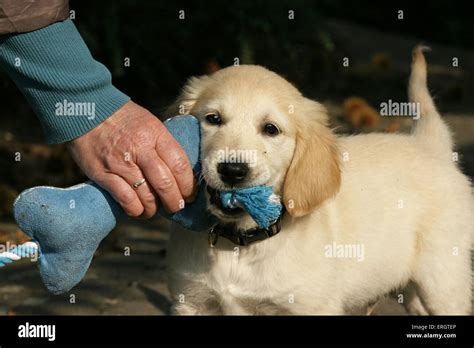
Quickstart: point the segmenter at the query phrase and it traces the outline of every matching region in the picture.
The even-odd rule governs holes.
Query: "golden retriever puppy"
[[[177,314],[341,314],[357,306],[362,306],[394,290],[413,284],[402,300],[410,312],[420,314],[466,314],[471,312],[471,268],[472,202],[470,181],[461,173],[452,157],[453,146],[450,132],[438,113],[426,86],[426,63],[420,47],[414,53],[409,90],[411,101],[420,105],[421,117],[415,124],[412,134],[369,134],[337,138],[327,126],[328,117],[321,103],[307,99],[293,86],[278,75],[260,66],[233,66],[218,71],[212,75],[190,79],[172,110],[195,115],[200,120],[202,132],[201,154],[203,169],[202,175],[208,186],[210,211],[228,228],[244,235],[257,225],[243,209],[229,210],[211,198],[213,193],[230,188],[269,185],[281,197],[286,209],[281,221],[281,231],[267,239],[241,246],[221,237],[213,247],[205,233],[192,233],[173,226],[168,252],[169,285]],[[228,165],[222,153],[248,154],[237,166]]]

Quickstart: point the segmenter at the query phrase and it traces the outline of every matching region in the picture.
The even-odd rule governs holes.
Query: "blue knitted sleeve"
[[[112,85],[111,74],[104,65],[94,60],[72,21],[68,19],[62,22],[58,22],[36,31],[0,37],[0,64],[6,71],[24,95],[40,120],[48,143],[60,143],[68,141],[85,134],[110,116],[130,99]]]

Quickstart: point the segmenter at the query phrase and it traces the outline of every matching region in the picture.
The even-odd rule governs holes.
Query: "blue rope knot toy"
[[[42,186],[29,189],[20,194],[14,204],[14,213],[15,219],[21,230],[31,237],[32,241],[0,254],[0,267],[24,257],[31,257],[39,254],[38,264],[42,280],[48,290],[56,294],[67,292],[82,280],[101,241],[109,234],[119,221],[128,218],[119,205],[112,198],[108,192],[92,182],[87,182],[66,189]],[[261,228],[266,228],[279,217],[282,207],[278,196],[274,195],[270,186],[256,186],[233,191],[221,192],[220,196],[223,206],[230,208],[240,207],[246,210]],[[199,148],[200,150],[200,126],[197,119],[190,115],[173,117],[164,124],[186,152],[192,166],[194,175],[198,176],[201,170]],[[186,205],[184,209],[174,214],[167,214],[161,206],[158,210],[158,214],[181,225],[185,228],[194,231],[208,231],[219,222],[208,212],[205,193],[205,183],[198,186],[198,192],[194,202]]]
[[[244,209],[253,219],[259,227],[266,229],[274,222],[277,220],[281,213],[282,207],[279,196],[275,195],[271,187],[261,185],[263,186],[258,186],[239,189],[231,191],[223,191],[220,195],[222,205],[227,208],[234,209],[239,207]]]

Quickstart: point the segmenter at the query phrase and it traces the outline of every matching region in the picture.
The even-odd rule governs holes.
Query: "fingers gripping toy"
[[[65,189],[42,186],[29,189],[21,193],[14,203],[14,213],[16,221],[21,229],[33,239],[31,241],[0,254],[0,267],[8,263],[39,253],[38,264],[42,280],[49,291],[56,294],[67,292],[82,280],[101,241],[106,237],[119,221],[127,218],[126,214],[107,192],[91,181]],[[230,208],[242,207],[251,215],[260,227],[266,228],[279,217],[282,208],[278,196],[274,195],[271,188],[266,186],[256,186],[237,190],[221,192],[220,196],[223,206]],[[192,116],[177,116],[165,121],[165,126],[185,150],[192,166],[194,175],[198,176],[201,170],[199,154],[200,148],[200,128],[198,120]],[[194,202],[186,205],[184,209],[174,214],[166,214],[161,206],[158,214],[177,223],[192,231],[207,231],[217,224],[217,219],[208,213],[205,195],[205,185],[202,181],[198,188],[198,193]]]

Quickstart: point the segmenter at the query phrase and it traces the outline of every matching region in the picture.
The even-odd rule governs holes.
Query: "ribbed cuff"
[[[0,38],[0,63],[25,96],[40,120],[48,143],[60,143],[69,141],[88,132],[106,119],[127,102],[131,99],[112,85],[111,74],[104,65],[94,60],[72,21],[68,19],[62,22],[58,22],[39,30],[22,34],[10,35]]]

